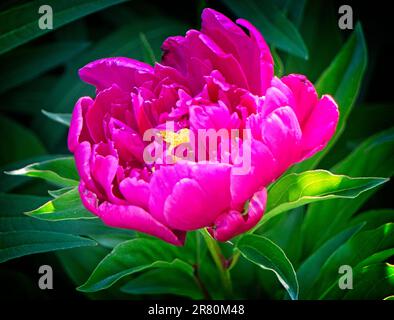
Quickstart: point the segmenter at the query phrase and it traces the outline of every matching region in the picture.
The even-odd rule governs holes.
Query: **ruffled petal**
[[[259,222],[263,215],[265,208],[267,196],[266,188],[261,190],[255,193],[251,199],[248,208],[247,213],[243,214],[238,211],[232,210],[221,215],[217,218],[215,222],[213,227],[208,228],[208,230],[215,239],[219,241],[226,241],[238,235],[247,231],[253,227]]]
[[[192,230],[207,226],[213,223],[217,216],[222,212],[229,209],[231,199],[230,190],[230,172],[231,168],[229,165],[216,163],[214,164],[208,163],[208,164],[189,162],[177,163],[173,166],[167,167],[162,167],[153,175],[150,186],[151,186],[150,209],[153,215],[159,219],[164,221],[173,228],[181,230]]]
[[[146,211],[138,206],[124,205],[115,205],[104,201],[98,208],[98,214],[105,224],[109,226],[134,230],[152,235],[172,244],[179,246],[183,245],[186,233],[184,232],[173,230],[169,228],[155,219]]]
[[[311,156],[325,147],[335,132],[339,117],[338,107],[333,98],[327,95],[324,95],[314,108],[303,129],[302,148],[302,159],[304,159]]]
[[[71,119],[70,124],[70,128],[68,134],[68,147],[71,152],[75,152],[76,148],[77,148],[78,144],[84,141],[91,141],[91,140],[85,121],[85,117],[86,113],[91,107],[94,102],[94,100],[89,97],[81,97],[77,102],[73,110]]]
[[[267,116],[262,123],[262,136],[263,142],[270,150],[277,163],[278,169],[277,175],[282,174],[288,167],[297,162],[299,158],[302,133],[296,116],[292,108],[288,107],[282,107],[277,109]]]
[[[77,170],[82,182],[83,181],[86,187],[93,192],[99,197],[103,197],[103,192],[101,191],[92,177],[90,164],[92,152],[90,142],[85,141],[78,145],[74,153],[75,161]]]
[[[127,178],[121,181],[119,185],[119,189],[122,194],[130,204],[142,207],[143,208],[148,209],[148,204],[150,193],[149,185],[146,181],[134,177],[130,178]]]
[[[231,208],[239,211],[242,209],[246,201],[250,199],[256,191],[260,189],[262,186],[266,186],[272,182],[277,177],[278,173],[277,162],[269,148],[262,142],[254,139],[253,139],[252,139],[250,144],[246,145],[245,155],[250,155],[250,164],[249,164],[236,160],[236,163],[241,163],[236,165],[232,168],[231,181],[231,189],[232,203]],[[243,165],[243,171],[240,171],[240,167],[242,168]]]
[[[153,68],[149,65],[133,59],[122,57],[115,57],[113,58],[106,58],[97,60],[90,63],[79,70],[79,76],[84,81],[95,86],[100,91],[110,87],[114,84],[118,85],[123,90],[130,92],[134,87],[139,86],[146,81],[150,80],[152,77]]]
[[[309,116],[310,116],[318,101],[318,97],[315,89],[312,83],[303,75],[292,74],[281,78],[282,82],[290,89],[294,98],[293,103],[289,106],[292,106],[297,116],[301,129],[303,129]]]
[[[202,24],[201,31],[212,39],[223,51],[231,54],[238,60],[247,79],[248,83],[248,88],[253,94],[262,95],[268,87],[273,76],[273,61],[268,47],[258,30],[245,20],[241,19],[236,21],[250,32],[250,36],[246,34],[244,30],[224,15],[212,9],[207,8],[203,10],[202,17]]]

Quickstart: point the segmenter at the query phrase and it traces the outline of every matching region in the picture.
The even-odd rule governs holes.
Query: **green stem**
[[[226,295],[231,296],[232,294],[232,285],[231,280],[230,271],[227,267],[226,259],[225,259],[217,242],[210,235],[206,229],[202,229],[201,232],[214,261],[220,273],[223,285]]]

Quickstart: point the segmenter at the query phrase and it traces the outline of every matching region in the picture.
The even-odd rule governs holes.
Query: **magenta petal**
[[[90,97],[81,97],[77,102],[72,113],[70,124],[70,128],[68,134],[68,147],[71,152],[75,152],[78,144],[83,141],[90,141],[90,137],[88,133],[84,119],[85,114],[94,102]]]
[[[127,178],[121,181],[119,188],[122,194],[130,204],[142,207],[148,209],[148,202],[150,194],[149,185],[146,181],[142,180],[138,180],[138,179],[134,177],[132,178]]]
[[[107,202],[103,202],[99,207],[98,214],[105,224],[114,227],[135,230],[139,232],[143,232],[159,238],[165,241],[178,246],[183,245],[185,238],[185,233],[183,232],[171,230],[171,229],[154,219],[148,212],[141,208],[136,206],[116,205]]]
[[[265,208],[267,196],[266,188],[261,190],[255,193],[250,201],[247,213],[243,214],[238,211],[233,210],[223,214],[219,216],[215,222],[213,227],[208,228],[208,230],[215,239],[219,241],[225,241],[229,240],[235,236],[245,232],[255,226],[259,221],[263,215]]]
[[[112,186],[117,170],[118,166],[118,160],[113,156],[109,155],[104,157],[100,155],[96,155],[92,164],[91,169],[92,175],[97,183],[104,189],[106,194],[111,200],[115,200],[113,195]]]
[[[106,140],[104,129],[104,122],[105,116],[113,111],[112,107],[115,105],[124,107],[124,109],[131,108],[131,98],[129,94],[121,90],[116,84],[104,90],[99,92],[93,104],[89,109],[86,114],[86,123],[90,134],[94,142],[98,143]]]
[[[278,174],[282,174],[288,167],[297,162],[299,158],[302,133],[296,116],[293,110],[289,107],[282,107],[277,109],[269,115],[267,117],[262,123],[262,137],[265,144],[270,150],[276,161],[278,166]]]
[[[92,152],[90,142],[85,141],[78,145],[74,153],[75,161],[77,170],[80,177],[88,189],[92,191],[98,195],[98,196],[102,196],[101,192],[97,188],[96,184],[91,175],[91,170],[90,166],[91,156]]]
[[[224,15],[214,10],[208,8],[203,10],[202,17],[202,26],[201,31],[208,36],[224,51],[234,56],[240,64],[248,82],[248,89],[255,94],[262,95],[268,87],[273,76],[273,61],[268,47],[258,30],[245,20],[241,19],[236,21],[250,32],[250,36],[240,27]]]
[[[303,158],[311,156],[315,153],[323,149],[331,138],[335,132],[339,117],[339,113],[337,105],[333,98],[327,95],[324,95],[314,108],[303,129],[302,150],[302,154]]]
[[[215,213],[209,207],[209,196],[206,195],[201,187],[196,181],[189,178],[182,178],[174,187],[172,192],[166,200],[164,210],[165,217],[170,226],[182,230],[195,230],[210,224],[215,218]]]
[[[144,82],[152,78],[153,68],[149,65],[130,58],[120,57],[113,58],[106,58],[94,61],[88,64],[79,70],[79,76],[84,81],[95,86],[100,91],[110,87],[114,84],[118,85],[123,90],[130,92],[135,86],[139,86]]]
[[[189,110],[190,114],[189,120],[190,122],[190,126],[192,130],[205,129],[212,129],[219,130],[223,128],[227,128],[229,124],[230,120],[230,114],[228,108],[222,104],[211,106],[191,106]]]
[[[96,215],[98,215],[98,206],[99,202],[96,194],[88,189],[86,186],[85,182],[81,180],[79,185],[78,190],[80,194],[81,200],[83,204],[88,210]]]
[[[250,152],[251,158],[250,171],[244,174],[234,174],[234,170],[236,167],[233,168],[233,172],[231,176],[232,209],[241,210],[247,200],[251,198],[255,192],[261,188],[261,186],[265,186],[271,183],[278,175],[277,163],[272,153],[266,145],[260,141],[252,139],[251,148],[246,152]]]
[[[121,159],[126,159],[130,161],[134,159],[138,161],[143,162],[143,152],[145,145],[140,135],[129,127],[123,123],[117,120],[112,118],[108,123],[108,131],[111,139],[114,143],[114,146]]]
[[[277,109],[281,107],[288,106],[293,107],[294,103],[294,97],[291,91],[282,81],[275,77],[272,81],[272,86],[267,90],[263,106],[263,112],[264,118],[270,114]]]
[[[291,90],[294,97],[294,101],[292,106],[296,114],[302,130],[309,116],[313,110],[318,101],[318,97],[315,89],[312,83],[303,75],[292,74],[281,78],[282,82]]]
[[[154,173],[150,183],[151,191],[149,206],[153,216],[159,220],[164,221],[173,228],[181,230],[193,230],[211,224],[221,212],[229,209],[231,200],[229,187],[230,185],[230,174],[231,166],[223,164],[209,164],[185,162],[186,163],[176,163],[174,166],[162,167]]]
[[[254,93],[259,95],[263,95],[266,91],[269,86],[272,79],[274,75],[274,62],[268,46],[263,38],[261,34],[249,21],[242,19],[238,19],[236,22],[248,30],[254,45],[258,47],[259,56],[257,66],[252,65],[250,71],[248,74],[248,78],[251,85],[251,89],[255,91]],[[257,79],[254,81],[251,79]]]

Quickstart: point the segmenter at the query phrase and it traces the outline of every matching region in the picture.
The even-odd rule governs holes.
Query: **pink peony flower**
[[[153,235],[175,245],[182,245],[188,231],[205,228],[219,241],[225,241],[253,227],[263,217],[267,196],[266,187],[287,170],[290,166],[311,156],[325,147],[335,130],[338,119],[338,109],[334,100],[326,95],[319,99],[314,87],[304,76],[293,74],[279,79],[273,75],[273,62],[269,49],[261,35],[250,23],[242,19],[237,20],[238,25],[223,15],[211,9],[204,9],[202,16],[202,31],[190,30],[183,36],[170,37],[163,43],[163,60],[153,66],[127,58],[105,58],[90,63],[78,71],[81,79],[97,88],[96,98],[84,97],[79,99],[73,111],[68,140],[69,150],[74,153],[78,171],[81,179],[79,189],[83,205],[107,224],[115,227],[131,229]],[[149,142],[142,140],[146,130],[154,128],[162,130],[167,122],[173,124],[175,132],[193,133],[201,129],[250,130],[251,142],[247,147],[251,155],[250,169],[244,174],[235,174],[235,169],[241,165],[236,160],[225,163],[218,161],[177,161],[173,164],[160,163],[148,164],[144,161],[144,151]],[[166,141],[167,148],[172,145]]]

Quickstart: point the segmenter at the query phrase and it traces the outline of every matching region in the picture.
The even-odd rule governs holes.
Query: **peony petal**
[[[149,185],[146,181],[134,177],[130,178],[126,178],[120,182],[119,189],[122,194],[131,205],[139,206],[143,208],[148,209],[149,204],[148,204],[150,193]]]
[[[288,167],[297,162],[299,158],[302,133],[296,116],[292,108],[288,107],[282,107],[277,109],[267,116],[262,123],[262,136],[263,142],[270,150],[277,163],[278,169],[277,175],[282,174]]]
[[[324,95],[314,108],[303,129],[302,150],[302,159],[304,159],[311,156],[324,148],[335,132],[339,117],[338,107],[333,98],[327,95]]]
[[[190,128],[196,131],[196,133],[198,129],[212,129],[219,130],[223,128],[228,128],[230,121],[230,114],[228,108],[222,104],[217,105],[207,106],[191,106],[189,111],[190,113],[189,119],[190,123]]]
[[[275,77],[271,83],[271,87],[267,90],[263,105],[262,111],[265,118],[270,114],[277,109],[282,107],[287,106],[293,107],[295,103],[293,94],[291,90],[279,79]]]
[[[251,144],[247,145],[246,154],[250,154],[250,168],[246,168],[246,164],[244,169],[250,169],[245,173],[234,172],[241,165],[237,165],[232,168],[231,181],[231,187],[232,203],[231,208],[239,211],[242,209],[246,201],[252,197],[254,193],[262,187],[270,184],[278,175],[277,163],[271,151],[263,142],[253,139],[252,139]]]
[[[70,124],[70,128],[68,134],[68,147],[71,152],[75,152],[76,148],[77,148],[78,144],[84,141],[91,141],[89,133],[87,129],[84,117],[86,113],[91,107],[94,102],[90,97],[81,97],[77,102],[72,113]]]
[[[75,161],[77,170],[82,182],[83,181],[86,186],[90,191],[94,192],[97,196],[102,197],[103,193],[96,184],[91,175],[90,163],[92,152],[90,142],[85,141],[78,145],[74,153]]]
[[[266,189],[265,188],[260,191],[256,192],[251,199],[248,208],[247,214],[243,214],[238,211],[233,210],[225,213],[219,216],[216,220],[213,227],[208,228],[208,230],[215,239],[219,241],[227,241],[236,236],[247,231],[253,227],[259,222],[263,215],[265,208],[266,203],[267,195]]]
[[[122,228],[134,230],[152,235],[172,244],[180,246],[184,243],[186,233],[178,231],[172,230],[152,217],[148,212],[138,206],[116,205],[107,202],[103,202],[99,207],[98,212],[99,216],[103,221],[107,225],[118,228]]]
[[[203,76],[209,75],[214,70],[218,70],[225,78],[227,82],[231,83],[243,88],[248,88],[247,79],[239,63],[232,54],[225,52],[208,36],[196,30],[191,30],[187,32],[185,37],[177,36],[166,39],[161,49],[164,51],[162,62],[165,65],[171,66],[181,72],[183,76],[196,81],[201,80]],[[211,68],[199,68],[191,63],[210,61]],[[206,74],[200,74],[205,69]]]
[[[88,189],[84,181],[81,180],[78,188],[82,203],[85,207],[88,210],[96,215],[98,215],[98,210],[99,200],[96,194]]]
[[[281,78],[282,82],[290,89],[292,93],[294,98],[294,102],[290,105],[294,110],[297,116],[301,128],[303,129],[309,116],[312,112],[318,101],[318,97],[315,89],[312,83],[303,75],[293,74]]]
[[[89,109],[86,114],[86,122],[89,132],[95,143],[98,143],[106,140],[104,128],[104,122],[106,115],[112,113],[112,106],[116,104],[119,109],[119,106],[123,106],[124,110],[131,109],[131,98],[129,94],[121,90],[117,85],[114,85],[98,93],[93,105]]]
[[[225,164],[211,163],[178,162],[173,166],[162,167],[154,173],[150,183],[151,189],[151,196],[149,202],[149,206],[153,216],[160,221],[165,221],[165,223],[176,229],[183,230],[193,230],[211,224],[220,213],[229,209],[231,200],[229,188],[230,184],[230,173],[231,167]]]
[[[222,14],[214,10],[208,8],[203,10],[202,17],[202,24],[201,31],[212,39],[223,51],[231,54],[238,60],[248,81],[248,88],[253,94],[262,95],[268,87],[273,76],[273,61],[269,49],[261,35],[250,23],[242,19],[237,20],[238,23],[250,31],[250,37],[241,28],[228,18]]]
[[[122,57],[116,57],[112,58],[105,58],[94,61],[88,64],[79,70],[79,76],[84,81],[95,86],[100,91],[110,87],[114,84],[118,85],[123,90],[129,92],[135,87],[140,85],[147,81],[152,79],[153,68],[149,65],[133,59]]]
[[[132,160],[136,160],[143,163],[143,153],[145,145],[140,135],[134,131],[122,122],[115,119],[111,118],[108,124],[108,128],[110,139],[114,142],[114,146],[116,149],[120,159],[124,160],[124,162],[131,162]]]
[[[256,65],[249,62],[250,70],[247,74],[250,83],[252,92],[258,95],[264,95],[274,75],[274,62],[268,46],[265,41],[261,34],[249,21],[242,19],[238,19],[236,22],[248,30],[251,38],[255,46],[258,47],[259,56]],[[247,58],[243,66],[245,69],[245,64],[248,64],[248,60]],[[251,79],[256,79],[254,81]],[[251,60],[255,62],[255,60]]]

